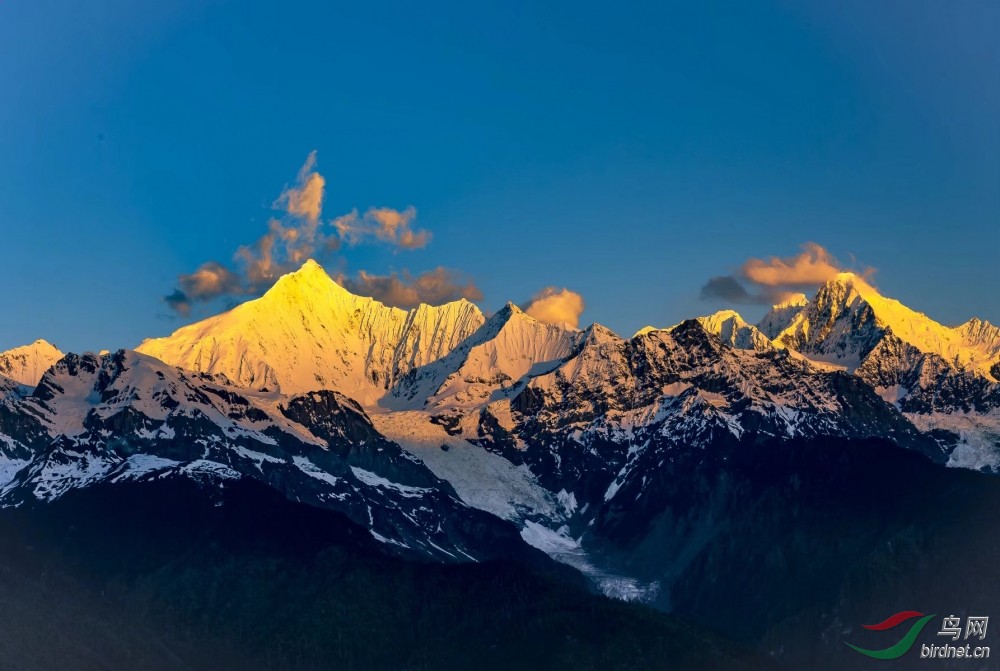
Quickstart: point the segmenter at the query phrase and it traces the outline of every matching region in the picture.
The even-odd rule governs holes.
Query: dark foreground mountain
[[[798,669],[874,669],[873,661],[846,647],[846,641],[878,650],[898,641],[903,632],[888,640],[862,628],[898,611],[913,610],[936,615],[913,650],[895,662],[879,661],[876,668],[917,669],[920,644],[953,643],[936,635],[945,616],[989,616],[1000,603],[1000,540],[996,533],[996,512],[1000,506],[1000,484],[995,476],[958,469],[942,469],[920,455],[884,441],[811,438],[740,445],[708,455],[699,450],[679,453],[657,473],[672,486],[651,488],[635,502],[639,509],[607,511],[595,526],[593,543],[602,538],[621,571],[661,584],[656,604],[680,617],[722,632]],[[937,668],[997,668],[998,661],[977,665],[969,660],[935,661]]]
[[[178,474],[148,482],[107,483],[71,492],[54,502],[0,510],[0,604],[5,616],[0,632],[0,669],[511,669],[774,669],[765,659],[708,631],[644,607],[617,602],[585,592],[579,579],[555,565],[547,570],[506,562],[453,565],[409,561],[385,554],[384,546],[342,514],[290,502],[273,489],[249,479],[226,480],[221,487],[207,488]]]

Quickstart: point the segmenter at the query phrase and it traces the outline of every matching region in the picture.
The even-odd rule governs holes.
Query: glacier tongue
[[[425,465],[438,477],[450,483],[462,500],[469,505],[517,523],[523,523],[525,519],[544,519],[557,525],[562,523],[572,511],[553,494],[539,485],[527,467],[515,465],[502,457],[458,437],[449,435],[442,427],[431,422],[430,414],[418,411],[371,413],[371,420],[380,433],[401,446]]]
[[[530,545],[544,552],[555,560],[573,567],[588,577],[605,595],[624,600],[648,602],[658,596],[659,583],[647,583],[598,567],[598,560],[592,558],[578,540],[571,537],[567,523],[579,512],[574,495],[563,490],[555,494],[542,487],[526,465],[516,466],[506,459],[466,440],[449,434],[440,426],[432,423],[430,415],[419,411],[372,413],[372,421],[382,434],[397,443],[421,461],[437,476],[450,483],[464,503],[516,523],[521,529],[521,537]]]

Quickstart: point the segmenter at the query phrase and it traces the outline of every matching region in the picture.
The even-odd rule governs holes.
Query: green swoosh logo
[[[926,625],[935,615],[932,614],[924,617],[917,621],[900,641],[894,645],[888,648],[880,650],[866,650],[846,642],[844,643],[857,652],[872,658],[884,660],[889,660],[899,658],[908,651],[913,645],[917,637]]]

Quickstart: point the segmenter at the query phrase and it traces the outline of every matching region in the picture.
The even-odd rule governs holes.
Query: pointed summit
[[[968,347],[978,350],[985,356],[989,358],[1000,358],[1000,327],[995,326],[988,321],[977,318],[973,318],[954,329],[963,339]]]
[[[21,384],[32,387],[36,386],[47,369],[64,356],[62,352],[45,340],[40,339],[31,344],[14,348],[0,353],[0,374]]]
[[[772,350],[774,347],[769,338],[756,327],[745,322],[735,310],[723,310],[711,315],[700,317],[696,319],[706,331],[717,337],[724,343],[734,348],[761,351]]]
[[[320,264],[313,259],[308,259],[299,269],[282,276],[277,283],[288,282],[296,282],[304,284],[315,284],[321,286],[325,286],[331,283],[337,284]]]
[[[881,298],[879,292],[863,277],[851,272],[843,272],[838,274],[819,288],[813,302],[818,301],[825,295],[832,296],[836,300],[850,301],[856,297],[869,298]]]
[[[621,341],[621,338],[613,330],[598,323],[594,323],[582,332],[585,341],[593,342]]]
[[[803,307],[808,304],[809,301],[807,296],[803,293],[794,293],[772,306],[772,309],[779,309]]]
[[[325,271],[319,263],[313,258],[308,258],[303,264],[298,272],[312,272],[319,271],[326,275]]]
[[[527,313],[510,300],[503,307],[488,318],[482,328],[475,335],[474,341],[483,342],[496,337],[505,330],[510,331],[511,329],[524,328],[532,329],[537,327],[564,330],[561,326],[549,325],[539,321]],[[516,326],[518,324],[523,326]]]
[[[636,338],[661,329],[650,325],[646,325],[635,332],[632,337]]]
[[[801,306],[773,308],[761,322],[761,330],[779,345],[799,352],[819,362],[836,366],[853,372],[887,333],[889,325],[876,314],[875,304],[882,307],[886,302],[868,282],[853,273],[840,273],[820,287],[811,301]]]
[[[303,300],[310,302],[317,300],[328,300],[334,296],[354,296],[339,284],[313,259],[308,259],[299,269],[281,276],[269,290],[261,298],[265,300],[276,300],[280,297],[293,300]]]
[[[492,316],[469,342],[489,343],[511,353],[516,359],[528,359],[536,361],[554,346],[561,351],[561,346],[554,343],[566,343],[576,339],[570,334],[579,333],[576,329],[569,329],[561,325],[550,324],[537,320],[512,302],[508,301],[504,307]]]

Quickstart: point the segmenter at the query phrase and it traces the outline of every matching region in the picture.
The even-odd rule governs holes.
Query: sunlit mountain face
[[[899,603],[933,612],[983,610],[999,602],[996,582],[976,580],[1000,559],[989,516],[1000,500],[1000,329],[978,318],[951,328],[882,295],[860,274],[835,273],[811,296],[787,296],[754,325],[731,309],[623,337],[597,323],[582,329],[540,321],[512,303],[487,316],[468,300],[402,310],[353,294],[309,260],[260,297],[127,351],[64,354],[43,340],[0,354],[0,523],[11,536],[10,576],[115,628],[123,626],[116,603],[134,615],[117,643],[104,641],[94,663],[115,666],[131,655],[151,667],[171,668],[172,656],[134,643],[154,631],[198,662],[233,665],[262,651],[244,647],[255,631],[307,641],[300,658],[270,657],[273,668],[310,668],[323,656],[359,665],[464,667],[487,649],[501,651],[497,660],[617,660],[626,668],[645,668],[671,645],[682,668],[864,668],[865,658],[842,645],[843,630]],[[466,589],[479,594],[481,610],[503,603],[503,613],[445,656],[399,645],[379,657],[319,638],[318,621],[341,633],[348,624],[319,614],[317,598],[386,623],[424,602],[457,603]],[[557,653],[542,642],[587,631],[596,621],[628,634],[598,636]],[[284,585],[281,623],[263,624],[280,593],[237,574],[244,571]],[[70,625],[57,659],[76,653],[92,630]],[[954,557],[974,557],[975,571],[940,582]],[[205,597],[209,584],[243,605],[236,621],[220,597]],[[557,618],[540,629],[512,625],[508,617]],[[535,607],[519,599],[528,584],[545,596]],[[35,627],[25,641],[41,649],[47,629]],[[54,570],[67,577],[60,587],[44,582],[41,574]],[[946,511],[957,497],[969,503],[958,518]],[[377,647],[389,630],[375,626],[367,640]],[[4,587],[12,601],[26,599],[24,588]],[[432,595],[414,587],[423,579],[438,586]]]

